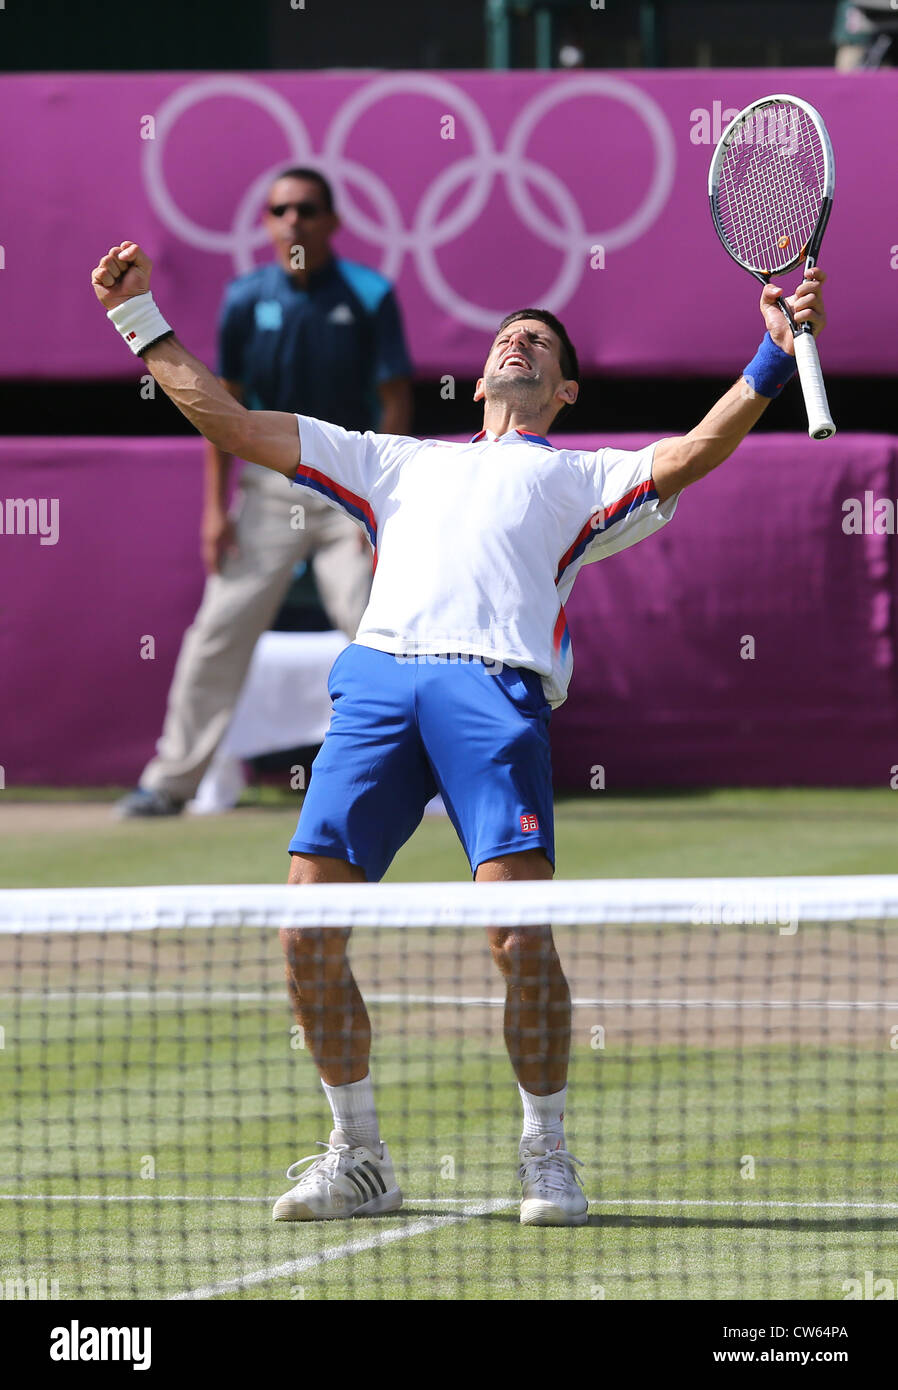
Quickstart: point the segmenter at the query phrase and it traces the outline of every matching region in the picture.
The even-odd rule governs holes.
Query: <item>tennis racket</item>
[[[774,95],[755,101],[738,114],[723,133],[712,158],[709,176],[709,199],[716,232],[730,256],[763,284],[804,262],[806,271],[815,266],[831,209],[834,189],[834,158],[830,139],[820,114],[810,104],[794,96]],[[809,421],[808,434],[815,439],[825,439],[835,434],[813,331],[809,323],[797,325],[787,304],[781,296],[776,303],[789,322],[794,339],[795,356]]]

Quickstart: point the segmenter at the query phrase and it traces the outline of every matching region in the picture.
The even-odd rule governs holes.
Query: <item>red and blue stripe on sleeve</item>
[[[312,489],[336,504],[352,518],[363,525],[376,552],[377,540],[377,528],[374,514],[367,500],[354,493],[320,471],[301,461],[297,470],[294,481],[299,485]]]
[[[599,509],[593,514],[560,560],[556,576],[556,584],[560,581],[567,569],[581,556],[592,541],[604,534],[613,526],[630,517],[646,503],[659,499],[653,480],[650,476],[604,509]]]

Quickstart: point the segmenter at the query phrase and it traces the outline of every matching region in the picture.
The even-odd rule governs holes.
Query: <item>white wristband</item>
[[[107,313],[107,317],[115,326],[134,354],[138,355],[153,343],[173,330],[163,317],[155,303],[151,291],[131,298]]]

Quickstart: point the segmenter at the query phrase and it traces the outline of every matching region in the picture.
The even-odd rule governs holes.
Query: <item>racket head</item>
[[[831,207],[835,180],[834,153],[823,119],[815,108],[799,97],[780,94],[761,98],[740,111],[725,129],[712,156],[708,186],[711,211],[717,233],[729,256],[757,277],[765,279],[816,259]]]

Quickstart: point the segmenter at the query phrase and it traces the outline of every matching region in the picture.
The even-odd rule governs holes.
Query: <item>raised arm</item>
[[[652,473],[656,491],[662,503],[688,485],[707,475],[729,457],[761,416],[774,397],[755,390],[753,384],[744,375],[728,391],[694,429],[684,436],[660,440],[655,450]],[[822,288],[825,276],[818,266],[810,270],[794,295],[787,299],[797,323],[809,321],[814,325],[815,337],[826,324]],[[780,352],[794,358],[793,337],[789,325],[775,301],[783,292],[780,287],[769,285],[763,289],[760,305],[770,337]]]
[[[90,275],[95,294],[107,313],[127,305],[126,320],[133,314],[133,326],[124,335],[134,351],[136,347],[156,381],[186,418],[219,450],[293,477],[300,460],[300,444],[297,418],[291,413],[248,410],[236,400],[210,371],[181,344],[157,310],[149,294],[151,261],[134,242],[123,242],[103,257]],[[128,326],[119,314],[119,331]],[[150,346],[140,346],[147,332]],[[144,296],[139,304],[128,304]]]

